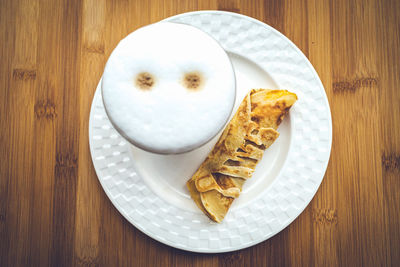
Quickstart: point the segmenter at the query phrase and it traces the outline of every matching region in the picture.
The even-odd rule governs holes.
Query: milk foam
[[[161,22],[138,29],[121,41],[112,53],[105,67],[102,82],[103,101],[108,115],[113,124],[120,133],[132,143],[141,148],[158,153],[178,153],[188,151],[202,145],[213,137],[224,126],[230,115],[235,99],[235,77],[231,63],[226,53],[213,38],[196,28],[187,25],[165,22]],[[200,73],[200,87],[196,90],[186,88],[183,77],[188,73]],[[139,88],[135,80],[140,73],[147,73],[152,75],[153,81],[152,86],[148,89]]]

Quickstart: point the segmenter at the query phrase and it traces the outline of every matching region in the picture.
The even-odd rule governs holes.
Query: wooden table
[[[342,0],[338,1],[251,1],[239,0],[135,1],[87,0],[83,1],[25,0],[0,0],[0,9],[0,266],[128,265],[133,266],[347,266],[399,266],[400,260],[400,1],[369,0],[365,1]],[[121,38],[139,27],[179,13],[204,9],[229,10],[254,17],[269,24],[290,38],[311,61],[321,78],[330,102],[333,121],[333,143],[330,161],[323,183],[309,206],[291,225],[272,238],[256,246],[235,252],[216,255],[190,253],[166,246],[144,235],[121,216],[106,196],[97,179],[90,157],[88,141],[88,119],[91,100],[109,54]]]

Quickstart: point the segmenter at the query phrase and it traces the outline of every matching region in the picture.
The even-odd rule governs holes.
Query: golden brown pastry
[[[188,188],[192,198],[200,209],[210,218],[216,222],[221,222],[225,216],[234,199],[238,197],[242,189],[244,182],[251,177],[258,162],[262,157],[264,150],[268,148],[275,140],[280,135],[276,130],[291,107],[297,99],[296,94],[283,90],[253,89],[243,100],[238,110],[223,132],[213,149],[199,168],[187,183]]]

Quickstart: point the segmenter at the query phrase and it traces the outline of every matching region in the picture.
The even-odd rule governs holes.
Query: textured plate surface
[[[246,62],[252,62],[272,79],[259,86],[271,86],[277,83],[279,87],[289,89],[298,95],[299,100],[290,111],[290,117],[278,130],[281,134],[280,139],[265,154],[249,184],[245,184],[244,192],[235,202],[222,224],[213,223],[196,208],[185,192],[184,184],[190,176],[185,173],[196,169],[201,161],[211,148],[216,139],[189,155],[164,158],[135,149],[117,133],[109,121],[103,107],[100,90],[98,86],[91,108],[89,128],[89,137],[92,159],[100,182],[109,198],[122,215],[140,230],[156,240],[177,248],[191,251],[216,253],[236,250],[251,246],[269,238],[285,228],[301,213],[311,200],[318,188],[323,178],[329,158],[332,138],[331,116],[327,99],[322,83],[309,61],[291,41],[270,26],[249,17],[228,12],[212,11],[183,13],[166,20],[193,25],[210,34],[228,51],[235,66],[242,71],[246,70]],[[152,180],[160,163],[165,170],[182,170],[181,178],[171,172],[170,176],[177,180],[166,180],[165,186],[153,186],[159,184],[159,180]],[[246,73],[236,73],[242,84],[246,81]],[[238,95],[240,101],[245,91]],[[189,159],[193,154],[193,161],[183,161]],[[183,168],[192,162],[194,166]],[[176,188],[169,188],[172,184],[176,184]]]

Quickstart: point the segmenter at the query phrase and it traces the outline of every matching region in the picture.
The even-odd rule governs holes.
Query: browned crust
[[[233,118],[227,126],[213,149],[199,168],[187,183],[188,188],[192,198],[200,209],[214,221],[221,222],[228,211],[230,206],[237,194],[232,194],[232,190],[241,191],[244,180],[250,178],[258,162],[261,158],[265,149],[266,149],[275,141],[279,134],[276,130],[291,107],[297,99],[296,95],[285,90],[254,89],[247,94]],[[200,179],[208,178],[201,183]]]

